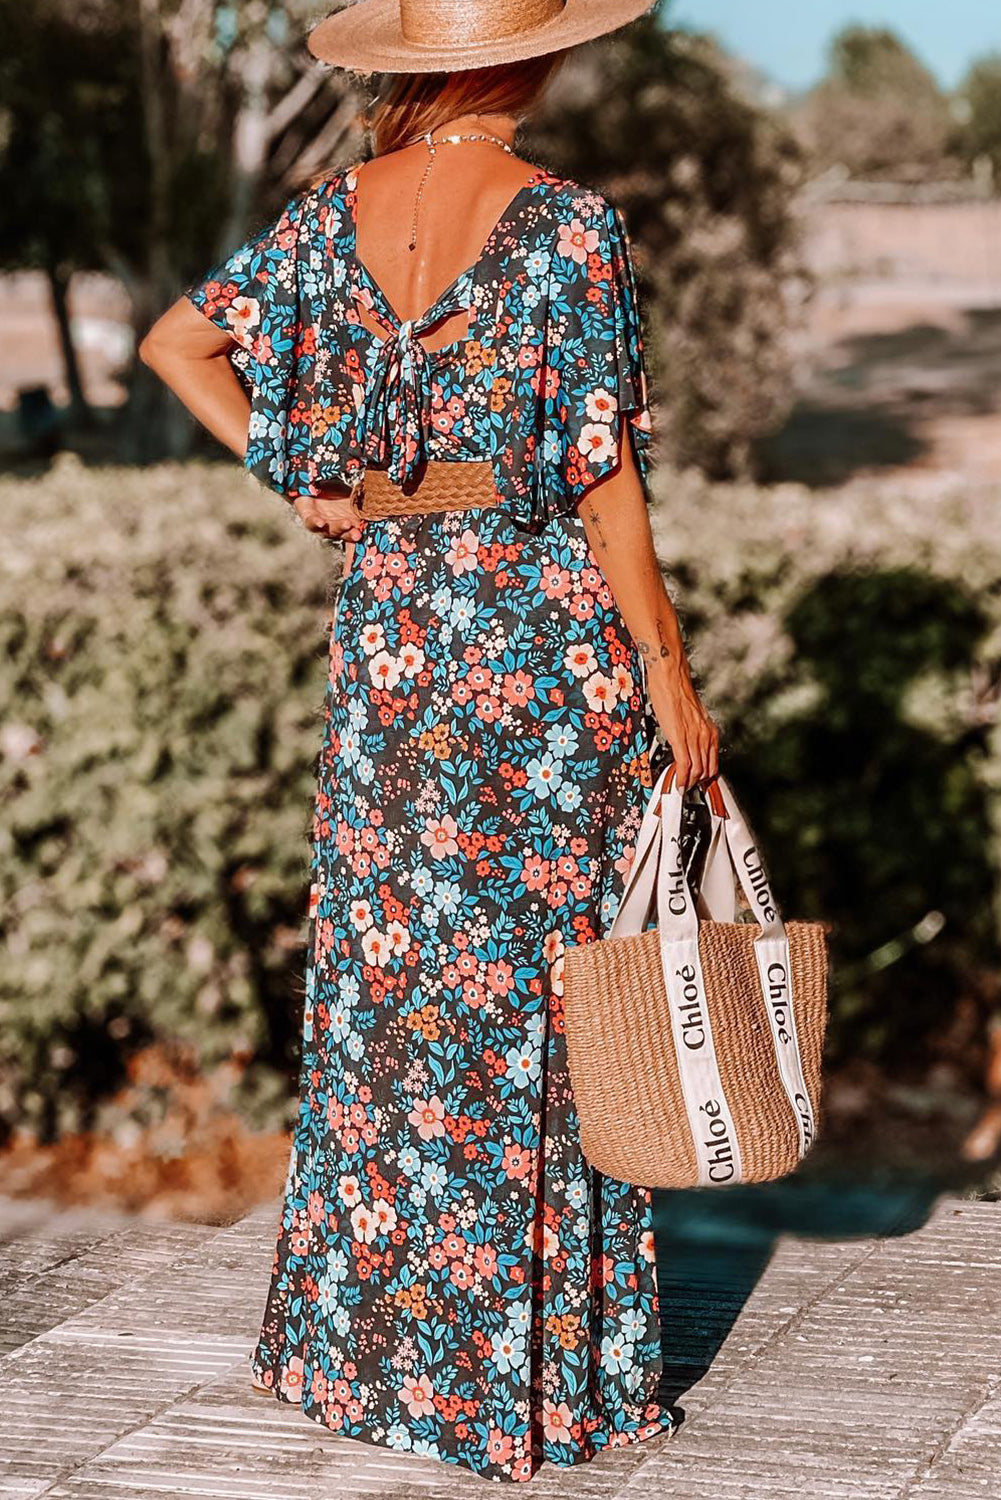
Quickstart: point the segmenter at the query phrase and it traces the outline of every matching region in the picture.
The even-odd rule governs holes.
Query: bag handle
[[[635,936],[644,930],[654,898],[663,824],[663,801],[674,780],[674,765],[670,763],[658,777],[650,793],[639,830],[634,854],[616,913],[607,936]],[[725,843],[721,827],[728,816],[721,792],[714,781],[706,790],[711,810],[715,815],[700,888],[696,898],[700,907],[699,914],[720,921],[733,921],[735,916],[733,872],[729,858],[724,857]]]
[[[709,842],[696,895],[696,906],[701,919],[733,924],[736,919],[736,907],[734,869],[727,845],[722,819],[712,819]]]
[[[737,1132],[720,1074],[700,954],[698,913],[685,871],[681,840],[683,794],[671,775],[667,775],[659,796],[660,854],[657,876],[657,905],[659,950],[682,1092],[696,1157],[699,1184],[705,1186],[741,1182],[743,1173]]]
[[[760,928],[754,943],[754,952],[779,1073],[797,1122],[801,1156],[806,1155],[816,1136],[816,1122],[804,1075],[796,1025],[791,959],[787,933],[762,858],[752,838],[745,815],[725,778],[718,779],[726,816],[724,820],[711,813],[718,837],[724,838],[732,864]]]

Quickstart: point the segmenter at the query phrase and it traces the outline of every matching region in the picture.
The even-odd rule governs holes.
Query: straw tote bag
[[[669,765],[652,790],[618,912],[606,938],[566,948],[563,965],[563,999],[570,1076],[580,1123],[582,1151],[591,1165],[613,1179],[649,1187],[682,1188],[768,1181],[791,1172],[815,1140],[827,1008],[826,934],[820,922],[782,922],[762,862],[731,790],[721,776],[710,787],[710,836],[697,898],[690,891],[681,852],[682,800]],[[736,922],[734,870],[757,922]],[[646,928],[652,902],[656,900],[657,927]]]

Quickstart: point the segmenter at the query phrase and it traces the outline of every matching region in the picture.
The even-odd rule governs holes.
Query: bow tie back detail
[[[385,469],[393,485],[404,486],[426,463],[431,423],[433,356],[420,341],[422,336],[446,317],[469,309],[469,289],[461,283],[436,302],[421,318],[393,324],[373,307],[368,309],[387,330],[387,336],[376,344],[370,360],[362,411],[361,447],[368,465]],[[367,299],[354,295],[368,306]]]

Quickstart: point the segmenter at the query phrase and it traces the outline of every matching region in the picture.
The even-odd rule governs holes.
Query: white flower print
[[[397,659],[385,650],[380,650],[369,660],[369,672],[373,682],[380,687],[390,689],[394,687],[399,683],[401,676],[400,664]]]
[[[611,424],[618,413],[618,401],[615,395],[606,389],[596,388],[587,393],[584,400],[584,405],[588,416],[593,422]]]
[[[564,658],[564,665],[576,678],[587,678],[596,670],[597,660],[593,646],[586,642],[578,642],[567,646]]]
[[[362,937],[362,947],[367,963],[381,967],[385,967],[391,957],[392,947],[386,934],[373,927],[365,931]]]
[[[411,942],[408,928],[399,921],[391,921],[387,924],[386,937],[391,953],[397,957],[409,950]]]
[[[251,331],[260,324],[260,304],[257,299],[238,295],[229,306],[228,319],[232,331],[238,342],[249,348],[252,344]]]
[[[592,422],[582,425],[577,445],[583,459],[599,464],[609,462],[618,455],[618,438],[613,428],[601,422]]]
[[[373,925],[374,918],[370,901],[363,899],[357,899],[349,905],[349,917],[356,930],[363,931]]]
[[[360,643],[366,655],[373,655],[384,650],[386,643],[385,633],[382,626],[375,621],[361,628],[360,637]]]
[[[349,1207],[353,1207],[361,1201],[361,1187],[357,1175],[343,1174],[338,1181],[338,1194],[342,1202]]]
[[[422,671],[425,663],[425,654],[422,649],[412,644],[402,646],[398,659],[401,670],[404,676],[412,677]]]
[[[583,691],[589,708],[595,712],[607,712],[615,703],[618,696],[615,683],[611,678],[600,672],[595,672],[583,683]]]
[[[388,1234],[395,1228],[397,1220],[395,1208],[385,1200],[377,1199],[370,1206],[363,1203],[357,1205],[351,1212],[350,1220],[356,1239],[363,1243],[372,1243],[378,1236]]]

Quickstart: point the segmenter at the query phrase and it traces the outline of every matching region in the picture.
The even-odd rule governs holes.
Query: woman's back
[[[490,462],[490,490],[517,524],[536,531],[559,513],[573,513],[587,488],[619,465],[618,421],[626,417],[641,461],[646,455],[649,427],[640,327],[626,233],[620,214],[598,193],[496,149],[464,139],[462,146],[440,145],[418,196],[428,157],[425,145],[339,170],[290,202],[282,214],[187,294],[217,326],[234,334],[252,405],[246,466],[280,492],[310,495],[349,488],[368,470],[385,472],[394,487],[419,485],[428,463],[440,460]],[[418,207],[416,245],[411,252],[415,201]]]
[[[512,199],[538,170],[531,163],[499,151],[494,143],[464,141],[460,149],[447,143],[439,144],[429,173],[427,149],[423,142],[369,161],[356,171],[356,254],[402,320],[417,320],[461,273],[477,261],[491,233]],[[458,312],[440,324],[423,340],[428,348],[437,348],[460,336],[465,318]],[[416,249],[409,249],[417,207]]]

